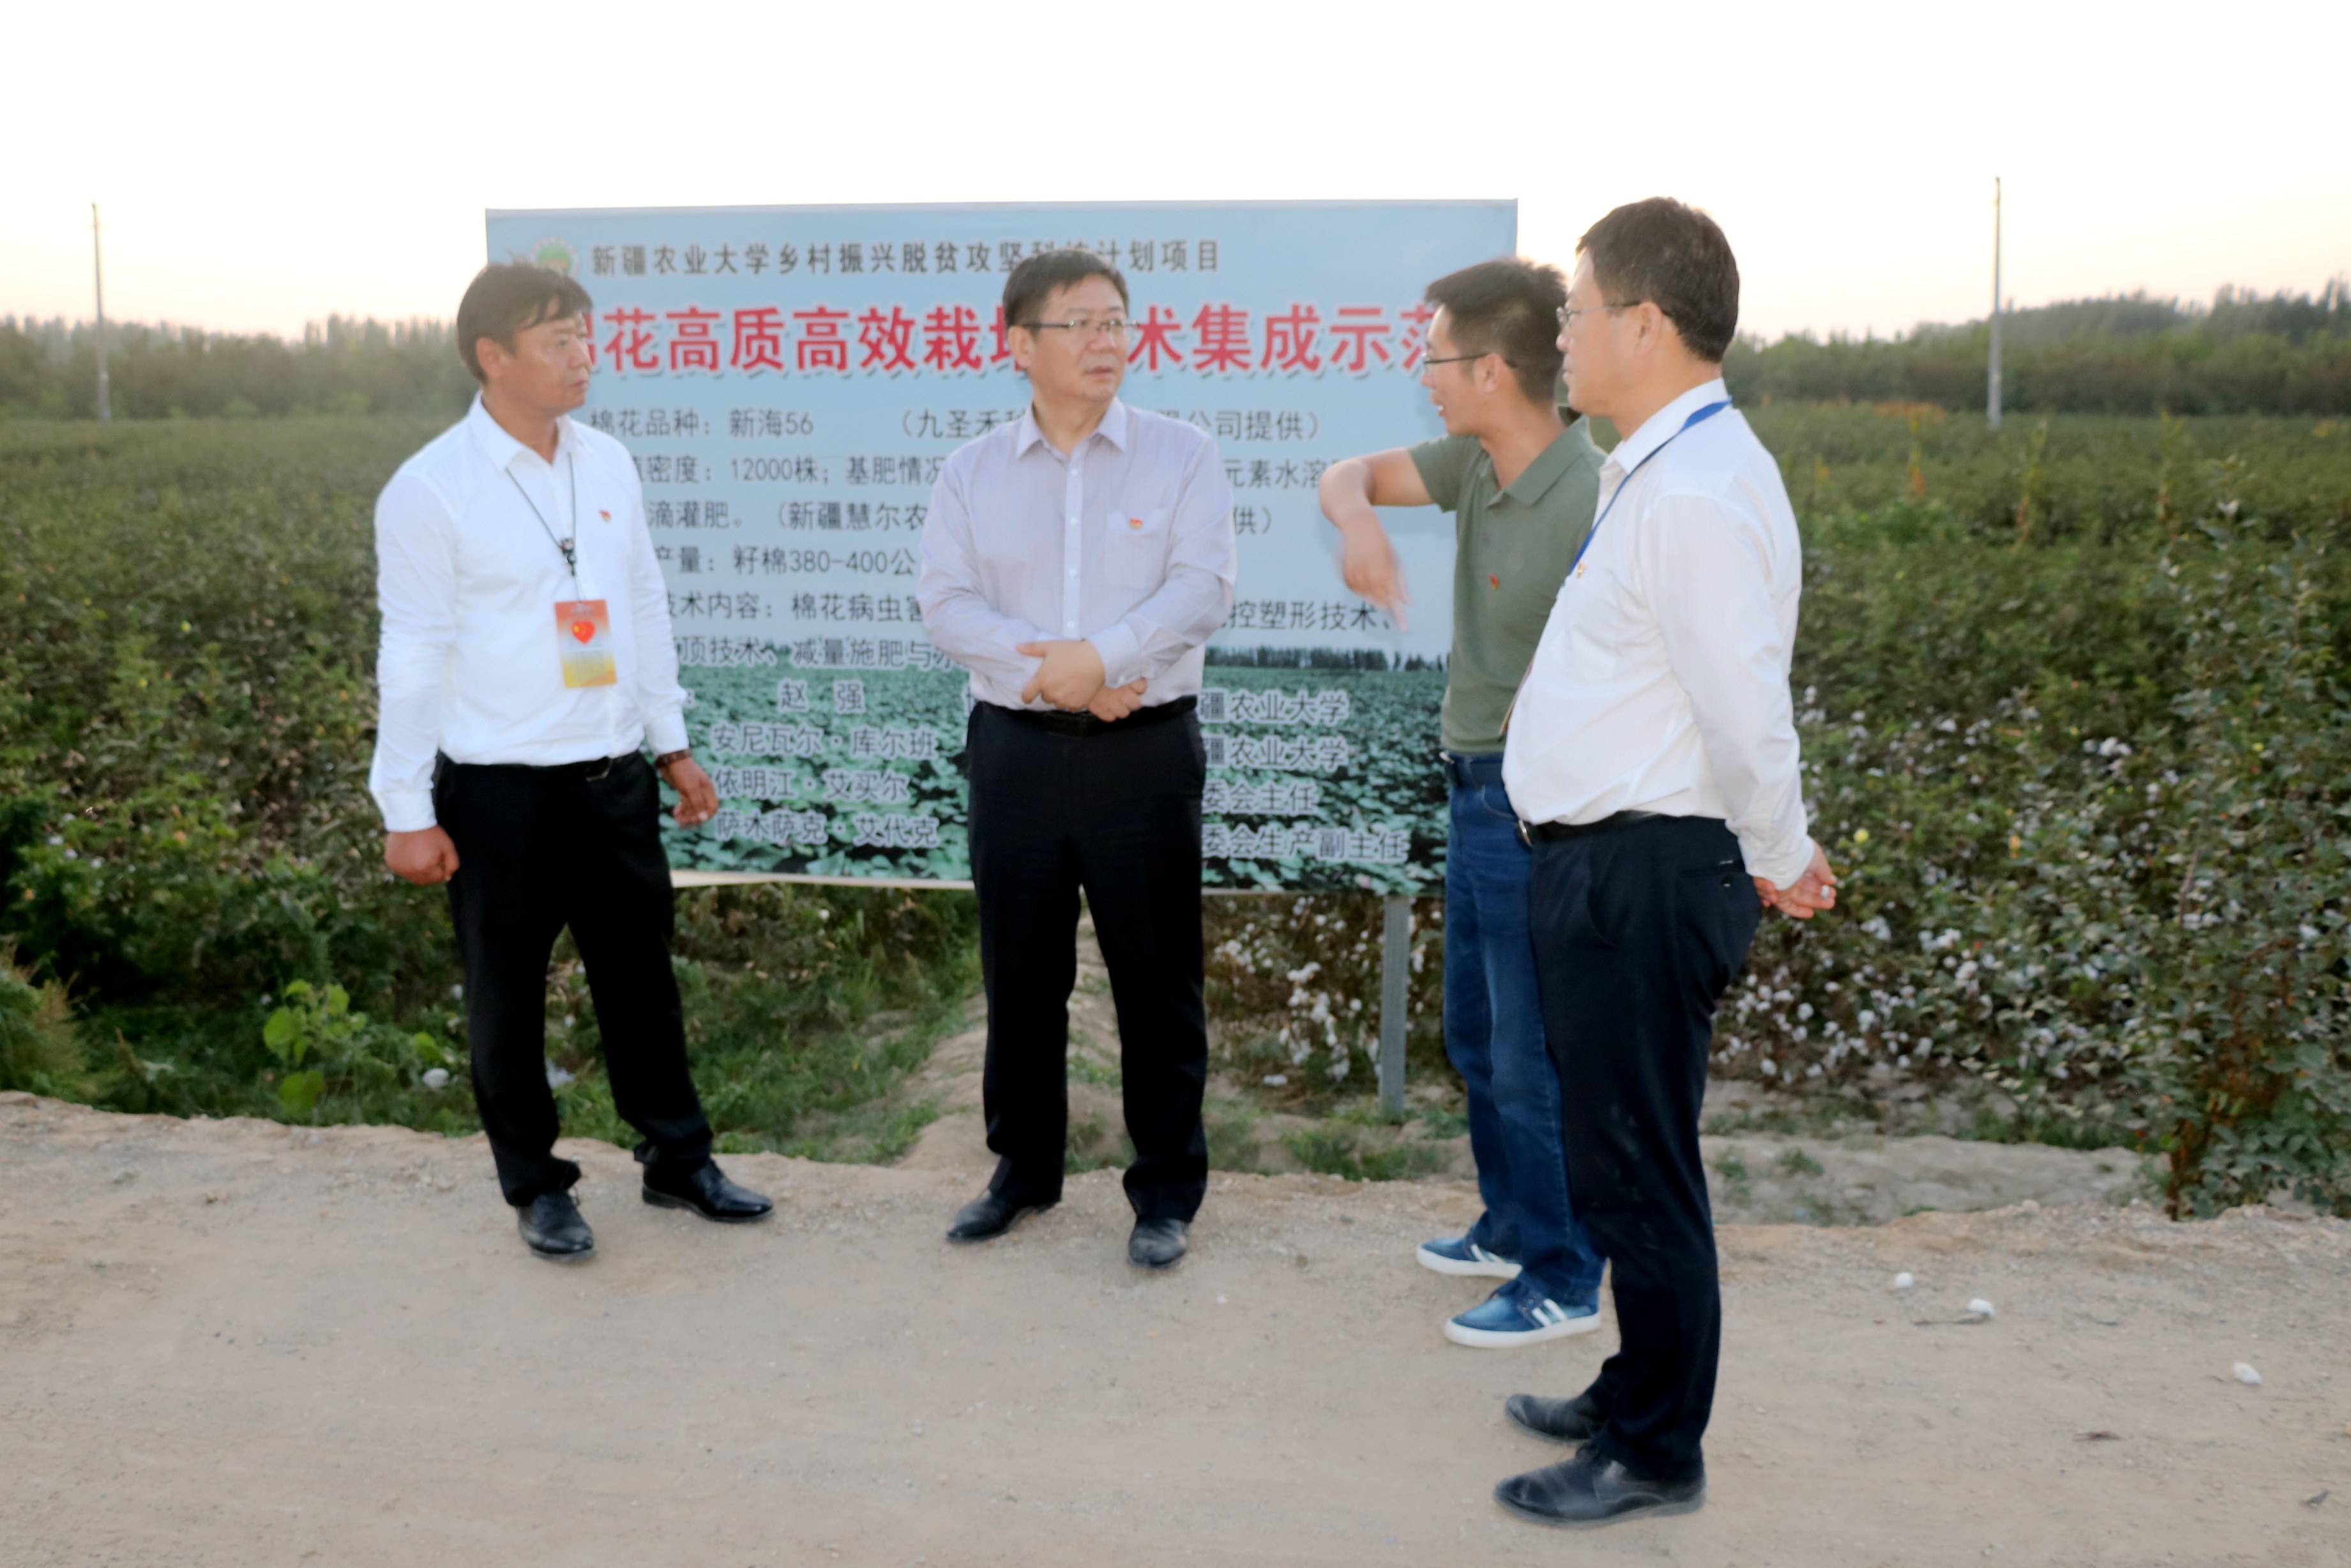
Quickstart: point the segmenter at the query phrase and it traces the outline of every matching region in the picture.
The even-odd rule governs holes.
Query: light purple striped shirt
[[[946,459],[935,487],[924,531],[918,598],[932,645],[969,670],[974,698],[1012,708],[1041,661],[1014,651],[1020,643],[1086,638],[1099,652],[1111,686],[1144,679],[1146,706],[1199,693],[1207,640],[1232,612],[1237,568],[1231,487],[1213,439],[1196,427],[1114,401],[1097,429],[1066,456],[1045,440],[1031,413],[963,446]]]

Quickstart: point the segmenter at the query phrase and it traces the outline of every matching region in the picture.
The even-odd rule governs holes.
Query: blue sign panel
[[[1449,636],[1450,519],[1424,507],[1388,519],[1417,603],[1407,632],[1344,589],[1315,486],[1330,462],[1443,434],[1418,379],[1427,281],[1515,247],[1514,203],[1303,203],[505,211],[488,214],[489,256],[564,267],[592,293],[596,375],[583,418],[634,454],[668,586],[694,744],[718,785],[724,810],[705,828],[671,831],[675,865],[805,876],[957,882],[969,878],[959,759],[967,709],[963,674],[927,644],[914,598],[920,534],[941,461],[960,444],[1022,415],[1028,386],[1011,364],[998,301],[1009,267],[1041,249],[1079,246],[1115,260],[1128,281],[1136,322],[1124,400],[1193,423],[1215,437],[1234,485],[1240,564],[1235,613],[1212,643],[1200,713],[1209,753],[1203,876],[1212,887],[1427,889],[1440,873],[1445,798],[1433,762]]]

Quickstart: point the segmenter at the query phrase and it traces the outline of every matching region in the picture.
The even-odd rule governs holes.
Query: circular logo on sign
[[[576,251],[568,240],[551,236],[540,239],[518,258],[569,276],[574,272],[576,266]]]

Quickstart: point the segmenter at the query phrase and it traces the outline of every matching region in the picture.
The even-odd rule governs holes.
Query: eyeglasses
[[[1472,361],[1485,357],[1489,350],[1477,353],[1441,357],[1424,356],[1420,363],[1425,367],[1433,366],[1446,363]]]
[[[1098,334],[1104,334],[1115,341],[1123,341],[1134,324],[1122,317],[1093,319],[1082,317],[1072,317],[1063,320],[1015,323],[1033,331],[1061,330],[1069,332],[1079,342],[1090,341]]]
[[[1576,317],[1599,311],[1614,312],[1629,308],[1638,301],[1615,304],[1606,304],[1599,307],[1572,308],[1564,306],[1558,308],[1556,314],[1559,325],[1562,330],[1571,329]]]

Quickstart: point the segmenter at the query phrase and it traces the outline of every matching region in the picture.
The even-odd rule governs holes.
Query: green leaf
[[[298,1115],[308,1114],[313,1110],[325,1092],[325,1080],[322,1072],[312,1070],[288,1074],[279,1086],[278,1095],[282,1105],[290,1113]]]
[[[349,1010],[350,999],[348,991],[339,984],[331,984],[327,988],[325,1006],[326,1011],[331,1016],[340,1016]]]
[[[302,1030],[300,1022],[290,1008],[281,1006],[273,1011],[265,1023],[263,1033],[265,1046],[274,1054],[290,1065],[298,1064],[302,1053]]]

